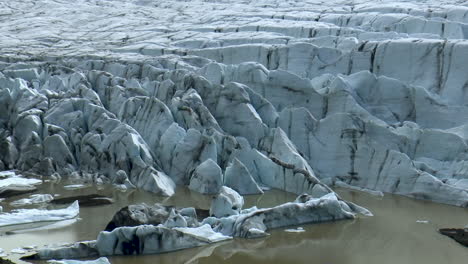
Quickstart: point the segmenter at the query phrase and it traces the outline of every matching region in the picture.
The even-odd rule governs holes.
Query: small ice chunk
[[[26,254],[27,252],[28,251],[22,248],[14,248],[16,249],[12,249],[10,252],[14,254]]]
[[[416,223],[428,224],[430,222],[427,220],[417,220]]]
[[[83,184],[75,184],[71,185],[68,185],[64,186],[65,189],[70,190],[85,188],[86,186]]]
[[[24,246],[23,249],[28,250],[32,250],[38,247],[36,246],[38,245],[31,245],[27,246]]]
[[[300,227],[299,227],[295,229],[286,229],[283,231],[293,233],[298,233],[305,232],[304,228]]]
[[[59,260],[49,260],[48,263],[55,264],[110,264],[109,260],[105,257],[102,257],[95,260],[88,260],[84,261],[74,260],[69,260],[65,259]]]
[[[270,234],[262,230],[257,228],[250,228],[248,231],[248,238],[259,238],[264,237],[269,235]]]
[[[209,243],[211,243],[232,239],[232,237],[223,235],[223,234],[213,231],[210,225],[206,224],[199,227],[193,228],[184,227],[182,228],[172,228],[174,229],[181,232],[194,236],[199,239],[203,240]]]
[[[45,203],[52,201],[54,198],[52,195],[48,194],[33,194],[29,198],[25,198],[9,203],[13,206],[20,206],[36,204]]]
[[[16,175],[17,174],[13,171],[1,171],[0,174],[0,178],[6,178],[11,177]]]
[[[53,173],[50,177],[51,180],[54,181],[60,181],[61,179],[61,175],[57,173]]]

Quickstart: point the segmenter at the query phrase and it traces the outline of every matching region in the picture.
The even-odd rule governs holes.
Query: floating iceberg
[[[69,190],[82,189],[87,187],[86,185],[82,184],[70,184],[72,185],[68,185],[62,186],[66,189]]]
[[[16,249],[12,249],[10,252],[14,254],[26,254],[28,251],[22,248],[14,248]]]
[[[300,233],[305,232],[305,229],[301,227],[299,227],[295,229],[286,229],[283,231],[290,233]]]
[[[20,206],[36,204],[47,203],[53,200],[54,198],[52,195],[48,194],[34,194],[29,197],[30,198],[25,198],[11,202],[10,204],[13,206]]]
[[[8,233],[11,234],[16,234],[32,232],[36,231],[49,230],[64,228],[64,227],[69,226],[75,223],[81,219],[79,218],[74,218],[72,219],[62,220],[55,222],[52,223],[48,222],[43,222],[30,225],[23,225],[21,230],[13,227],[9,228]]]
[[[4,179],[0,179],[0,195],[4,192],[11,191],[35,190],[36,189],[35,185],[41,184],[43,180],[36,179],[26,178],[15,176],[14,176]]]
[[[366,209],[356,208],[348,202],[340,200],[333,192],[320,198],[314,198],[308,195],[301,195],[293,202],[282,204],[272,208],[260,209],[255,207],[241,211],[243,205],[239,204],[236,213],[221,217],[208,217],[198,222],[195,208],[185,208],[178,210],[160,205],[149,206],[145,204],[126,206],[116,213],[106,228],[107,231],[103,231],[98,235],[97,240],[80,242],[60,247],[39,249],[36,254],[28,258],[34,259],[73,258],[88,256],[130,255],[137,254],[158,254],[188,248],[202,246],[238,237],[247,238],[255,238],[267,236],[266,230],[294,225],[355,218],[360,213],[371,214]],[[234,190],[223,187],[219,196],[225,196],[228,189],[230,195],[237,194]],[[232,209],[232,203],[217,204]],[[289,232],[303,232],[303,229],[299,228]]]
[[[0,228],[34,223],[58,221],[74,218],[78,216],[79,212],[79,205],[77,201],[76,201],[68,207],[63,209],[50,210],[32,209],[19,209],[15,210],[10,213],[6,213],[0,214]]]
[[[340,200],[333,192],[320,198],[314,198],[308,195],[302,195],[297,198],[295,202],[286,203],[271,208],[247,210],[243,213],[220,218],[210,217],[203,220],[202,224],[210,224],[214,230],[223,234],[237,237],[250,238],[262,237],[268,235],[266,231],[272,229],[289,226],[311,223],[340,220],[341,219],[354,219],[359,212],[368,215],[372,213],[362,208],[354,208],[354,204]]]
[[[14,171],[0,171],[0,178],[7,178],[12,177],[16,175],[16,172]]]
[[[52,260],[48,261],[48,263],[53,264],[110,264],[109,260],[107,258],[103,257],[102,257],[95,260],[88,260],[84,261],[74,260],[69,260],[65,259],[59,260]]]

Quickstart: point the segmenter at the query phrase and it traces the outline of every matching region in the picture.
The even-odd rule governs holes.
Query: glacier
[[[8,181],[12,170],[53,179],[68,177],[88,179],[98,184],[108,182],[123,190],[137,188],[165,196],[174,196],[177,186],[187,186],[193,191],[216,196],[210,209],[214,217],[209,224],[220,226],[220,230],[232,230],[235,219],[245,219],[250,229],[237,231],[243,237],[263,236],[269,225],[258,221],[274,213],[267,211],[252,213],[252,220],[242,210],[242,195],[259,194],[270,188],[326,200],[335,197],[327,206],[338,205],[351,215],[367,212],[363,208],[342,200],[332,189],[335,185],[365,191],[378,196],[390,193],[468,208],[468,52],[468,3],[460,0],[355,1],[279,0],[214,1],[76,0],[72,9],[67,1],[40,0],[0,3],[0,14],[5,22],[0,31],[0,169],[0,181]],[[176,235],[174,227],[142,227],[125,231]],[[203,244],[187,234],[194,245]]]
[[[188,185],[201,192],[214,193],[222,184],[235,188],[243,194],[262,193],[261,185],[299,194],[314,191],[331,192],[320,183],[352,186],[368,190],[393,193],[467,207],[467,96],[465,92],[468,82],[464,63],[468,46],[467,5],[462,1],[450,1],[434,6],[431,1],[405,1],[388,4],[354,1],[342,6],[335,0],[326,4],[315,1],[246,1],[229,3],[221,0],[202,4],[208,11],[201,17],[198,11],[199,1],[155,3],[144,1],[75,1],[80,14],[74,14],[63,1],[41,1],[39,7],[30,8],[35,1],[24,1],[2,7],[2,14],[9,22],[0,31],[3,37],[0,70],[0,170],[16,169],[44,175],[61,174],[115,181],[117,175],[131,186],[168,196],[173,195],[177,184]],[[200,170],[216,169],[216,185],[204,187],[207,180]],[[30,9],[28,18],[18,17],[13,8]],[[243,176],[233,179],[232,172]],[[93,23],[79,23],[88,19]]]

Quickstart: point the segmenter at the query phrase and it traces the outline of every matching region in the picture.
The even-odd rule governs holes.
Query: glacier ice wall
[[[296,193],[308,192],[317,196],[332,192],[325,184],[342,183],[368,189],[399,194],[468,207],[468,66],[468,6],[465,1],[406,1],[386,3],[371,1],[197,1],[87,1],[77,0],[72,9],[66,1],[24,1],[0,5],[0,13],[5,22],[0,31],[0,170],[16,169],[50,175],[54,172],[106,178],[126,177],[137,187],[165,195],[173,195],[176,184],[190,185],[197,190],[216,179],[242,193],[260,193],[263,187],[277,188]],[[208,173],[212,168],[216,175]]]

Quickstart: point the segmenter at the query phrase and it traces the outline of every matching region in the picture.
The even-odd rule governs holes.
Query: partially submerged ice
[[[87,260],[83,261],[75,260],[64,259],[58,260],[52,260],[48,261],[48,263],[53,264],[110,264],[109,260],[107,258],[103,257],[102,257],[95,260]]]
[[[238,215],[241,211],[244,204],[244,200],[242,196],[238,193],[229,187],[223,186],[220,191],[213,200],[211,204],[210,211],[210,216],[221,217],[225,217],[233,215]]]
[[[205,245],[230,239],[234,237],[249,238],[258,238],[268,235],[267,230],[294,225],[354,218],[359,213],[371,215],[368,211],[340,199],[333,192],[318,198],[306,194],[299,196],[295,201],[265,209],[251,208],[242,210],[242,205],[237,204],[238,210],[230,214],[217,217],[213,215],[199,222],[194,208],[177,209],[157,204],[152,206],[144,204],[126,206],[116,214],[105,229],[109,231],[102,231],[94,241],[85,241],[62,246],[39,249],[35,255],[28,257],[34,259],[73,258],[118,255],[149,254],[156,254]],[[218,196],[229,194],[236,192],[231,189],[223,189]],[[231,208],[232,204],[225,204],[224,212]]]
[[[31,178],[26,178],[21,175],[19,175],[12,171],[4,171],[0,173],[0,198],[5,197],[12,196],[10,195],[25,193],[37,190],[36,185],[42,184],[42,180]]]
[[[7,227],[11,228],[13,226],[43,222],[51,222],[64,220],[69,219],[73,219],[79,215],[79,205],[77,201],[65,208],[61,209],[46,210],[44,209],[18,209],[8,213],[0,213],[0,229]]]
[[[53,200],[55,198],[50,194],[33,194],[28,197],[30,198],[25,198],[14,201],[10,203],[10,205],[15,206],[22,206],[27,205],[40,204],[47,203]]]
[[[334,193],[330,193],[319,198],[315,198],[306,194],[300,196],[293,202],[287,203],[270,208],[263,209],[251,208],[236,214],[236,213],[222,217],[210,217],[203,220],[203,222],[211,225],[214,230],[223,234],[237,237],[250,238],[262,237],[268,235],[267,230],[294,225],[338,220],[343,219],[352,219],[359,213],[371,216],[372,214],[364,208],[357,208],[355,205],[340,199]]]

